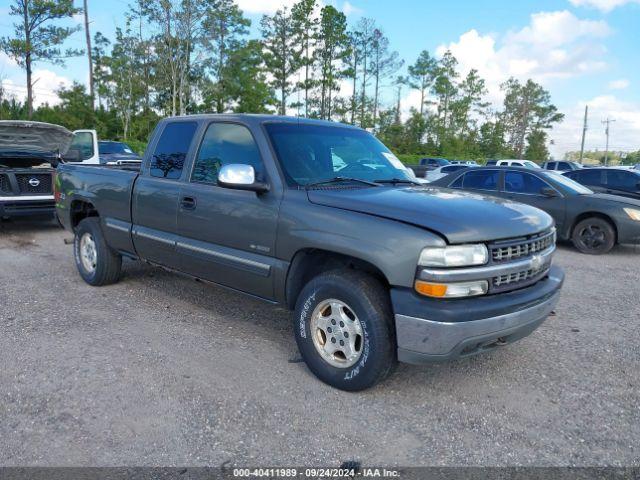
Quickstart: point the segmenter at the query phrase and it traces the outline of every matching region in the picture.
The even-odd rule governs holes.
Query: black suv
[[[627,170],[616,168],[588,168],[564,173],[564,175],[579,183],[587,186],[597,192],[623,196],[636,199],[640,199],[640,171],[634,170]]]

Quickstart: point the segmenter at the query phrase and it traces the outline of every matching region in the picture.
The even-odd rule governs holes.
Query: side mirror
[[[262,182],[257,182],[255,176],[255,171],[253,166],[244,164],[227,164],[222,167],[218,175],[218,185],[225,188],[240,190],[251,191],[258,193],[263,193],[269,191],[269,184]]]
[[[73,149],[69,149],[61,158],[66,162],[80,162],[81,158],[80,151],[74,148]]]
[[[549,187],[543,187],[540,192],[543,196],[551,198],[556,197],[558,196],[558,192],[554,189]]]

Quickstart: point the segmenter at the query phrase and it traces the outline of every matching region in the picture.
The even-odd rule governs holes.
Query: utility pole
[[[581,164],[583,164],[584,147],[587,128],[588,109],[588,105],[586,105],[585,108],[584,120],[583,127],[581,145],[580,155],[579,162]]]
[[[608,116],[607,119],[602,121],[603,122],[601,123],[606,125],[605,129],[606,139],[605,160],[605,167],[608,166],[608,157],[609,141],[610,123],[615,122],[615,119],[610,119]]]
[[[84,0],[83,4],[84,8],[84,19],[85,33],[87,48],[87,55],[89,66],[89,91],[91,99],[91,103],[92,111],[95,107],[94,78],[93,71],[93,63],[91,47],[91,37],[89,27],[88,0]]]

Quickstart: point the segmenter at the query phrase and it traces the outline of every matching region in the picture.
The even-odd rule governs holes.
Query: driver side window
[[[263,171],[261,158],[258,148],[252,135],[246,127],[238,124],[226,123],[212,123],[208,127],[200,146],[191,177],[192,182],[216,184],[221,167],[228,164],[244,164],[253,166],[256,172],[256,178],[260,177]]]

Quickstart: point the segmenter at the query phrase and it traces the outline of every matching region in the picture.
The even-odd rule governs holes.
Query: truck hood
[[[29,167],[41,164],[60,154],[66,153],[73,138],[73,133],[62,126],[40,122],[20,121],[0,121],[0,164],[13,168]]]
[[[308,190],[308,198],[312,203],[377,216],[418,226],[442,235],[451,244],[489,241],[531,235],[549,228],[553,225],[553,220],[548,214],[534,207],[494,197],[456,190],[433,187],[372,187],[374,188]]]

